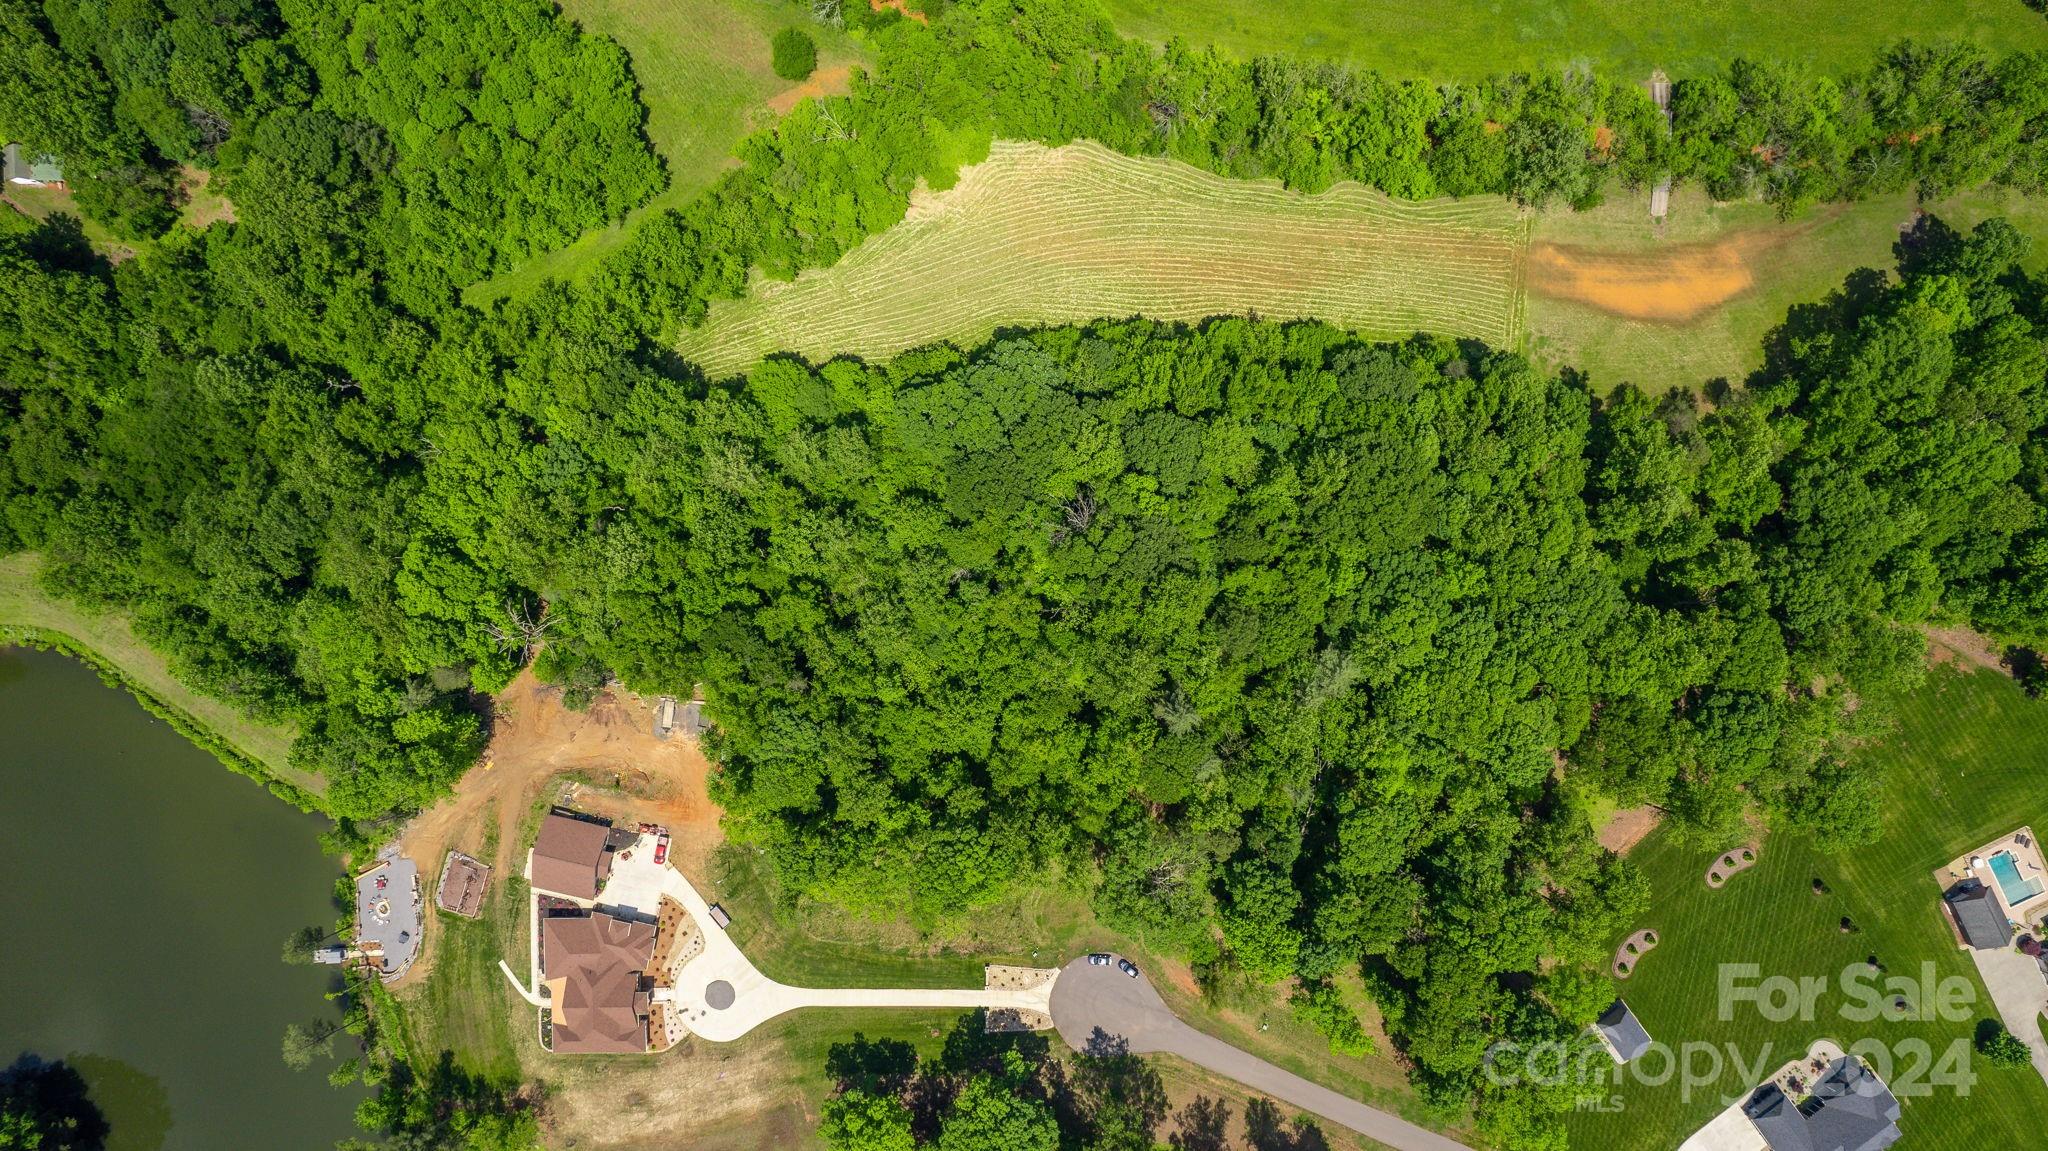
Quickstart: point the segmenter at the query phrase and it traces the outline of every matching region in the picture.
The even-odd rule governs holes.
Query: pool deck
[[[2044,862],[2039,841],[2030,827],[2024,826],[1959,856],[1934,873],[1935,880],[1944,890],[1964,877],[1976,877],[1991,890],[2010,921],[2035,934],[2041,934],[2043,921],[2048,921],[2048,867]],[[2012,855],[2022,878],[2040,881],[2044,889],[2017,903],[2009,900],[2002,884],[1990,866],[1991,858],[2003,853]],[[1982,866],[1971,868],[1972,858],[1984,861]]]

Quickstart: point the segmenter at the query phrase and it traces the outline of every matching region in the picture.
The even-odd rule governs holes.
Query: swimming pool
[[[2007,851],[1991,856],[1989,863],[2008,906],[2015,907],[2041,893],[2044,887],[2042,879],[2036,878],[2023,878],[2013,855]]]

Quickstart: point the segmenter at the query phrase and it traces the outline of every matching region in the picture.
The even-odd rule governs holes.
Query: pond
[[[322,821],[298,812],[195,747],[87,667],[59,655],[0,647],[0,952],[7,960],[6,1004],[0,1011],[0,1065],[27,1053],[77,1068],[111,1126],[107,1151],[215,1151],[222,1148],[326,1149],[354,1132],[350,1116],[364,1089],[329,1087],[324,1060],[307,1072],[291,1072],[280,1059],[286,1024],[339,1017],[325,997],[335,969],[288,966],[279,960],[284,938],[296,927],[333,921],[332,888],[340,866],[317,846]]]

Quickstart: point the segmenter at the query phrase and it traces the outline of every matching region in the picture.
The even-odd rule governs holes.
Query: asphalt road
[[[1146,977],[1130,978],[1113,966],[1092,967],[1083,956],[1066,965],[1053,989],[1050,1014],[1062,1038],[1077,1050],[1087,1051],[1120,1038],[1132,1053],[1171,1053],[1270,1097],[1327,1119],[1400,1151],[1467,1151],[1464,1145],[1396,1116],[1366,1105],[1286,1071],[1183,1023],[1166,1005]]]

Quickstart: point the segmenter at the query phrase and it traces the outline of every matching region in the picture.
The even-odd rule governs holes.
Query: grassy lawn
[[[1886,765],[1891,802],[1882,841],[1842,856],[1822,855],[1791,833],[1766,838],[1757,865],[1714,892],[1701,879],[1715,851],[1683,849],[1659,832],[1633,853],[1654,885],[1654,906],[1642,925],[1658,929],[1663,941],[1621,989],[1654,1038],[1675,1048],[1690,1041],[1717,1044],[1728,1067],[1710,1087],[1684,1100],[1677,1081],[1654,1087],[1628,1081],[1619,1088],[1622,1112],[1575,1116],[1571,1143],[1577,1149],[1673,1147],[1751,1083],[1726,1060],[1730,1044],[1765,1075],[1824,1035],[1846,1045],[1871,1038],[1896,1053],[1895,1086],[1923,1061],[1901,1047],[1923,1041],[1936,1060],[1958,1039],[1968,1042],[1974,1023],[1883,1018],[1857,1023],[1838,1014],[1849,1003],[1838,978],[1875,955],[1891,977],[1918,978],[1929,963],[1938,979],[1963,978],[1975,993],[1974,1018],[1996,1016],[1969,959],[1954,944],[1930,873],[1955,855],[2021,824],[2048,821],[2048,704],[2027,699],[2012,682],[1995,673],[1937,671],[1926,685],[1901,700],[1899,731],[1867,752]],[[1903,1100],[1902,1128],[1912,1147],[1957,1150],[1994,1146],[2038,1126],[2048,1107],[2048,1086],[2030,1069],[2004,1071],[1979,1063],[1967,1096],[1945,1085]],[[1749,1003],[1735,1004],[1730,1020],[1717,1017],[1719,964],[1757,963],[1761,976],[1822,977],[1829,981],[1811,1021],[1769,1022]],[[1838,928],[1845,915],[1861,930],[1851,935]],[[1824,880],[1828,894],[1812,894],[1814,878]]]
[[[325,787],[322,778],[291,768],[287,758],[295,733],[291,728],[254,721],[229,704],[194,692],[176,678],[164,658],[136,637],[126,619],[116,614],[91,614],[41,591],[34,579],[38,558],[30,552],[0,557],[0,628],[15,628],[50,634],[70,641],[121,673],[131,688],[147,693],[153,702],[197,730],[209,733],[274,774],[317,795]]]
[[[2048,47],[2048,22],[2017,0],[1881,0],[1874,4],[1845,0],[1682,0],[1661,4],[1608,0],[1280,0],[1250,6],[1228,0],[1103,0],[1115,23],[1124,33],[1158,41],[1176,36],[1195,44],[1214,44],[1241,57],[1275,53],[1364,64],[1398,76],[1447,80],[1470,79],[1501,71],[1589,65],[1631,77],[1661,66],[1674,77],[1713,69],[1735,55],[1805,60],[1835,71],[1861,66],[1879,48],[1901,37],[1965,36],[2000,50]]]
[[[805,7],[785,0],[562,0],[560,8],[586,32],[610,36],[628,51],[648,114],[647,133],[668,171],[669,187],[620,224],[589,232],[566,248],[530,260],[509,272],[471,288],[466,299],[477,304],[531,290],[548,278],[574,280],[623,243],[641,218],[685,203],[705,189],[728,164],[737,141],[775,116],[769,102],[800,87],[774,75],[770,67],[769,37],[784,27],[800,26],[818,42],[819,62],[812,83],[820,87],[843,74],[846,66],[868,62],[869,53],[855,38],[810,20]]]
[[[1590,373],[1594,390],[1603,392],[1626,380],[1656,393],[1671,385],[1697,386],[1718,376],[1738,382],[1762,363],[1762,338],[1782,321],[1790,305],[1822,299],[1858,267],[1893,268],[1893,246],[1917,204],[1910,192],[1858,203],[1818,206],[1789,221],[1779,221],[1773,208],[1756,202],[1714,203],[1696,187],[1675,190],[1669,219],[1659,227],[1647,217],[1647,193],[1612,189],[1607,203],[1588,212],[1550,211],[1536,218],[1530,242],[1650,259],[1690,245],[1706,245],[1746,236],[1757,243],[1744,260],[1756,283],[1744,293],[1693,321],[1674,323],[1629,319],[1533,289],[1526,296],[1526,350],[1550,365],[1572,365]],[[1962,231],[1991,216],[2004,216],[2035,240],[2034,267],[2048,257],[2048,201],[1989,187],[1923,206]]]
[[[417,1053],[452,1052],[457,1065],[468,1072],[501,1081],[519,1079],[522,1065],[513,1037],[515,1027],[533,1030],[533,1011],[515,997],[497,964],[501,956],[522,954],[508,945],[523,938],[522,920],[527,887],[517,876],[504,878],[493,884],[480,918],[473,920],[434,909],[426,943],[432,950],[432,967],[424,984],[403,996],[409,1050]],[[515,963],[515,970],[523,969],[523,959]]]

